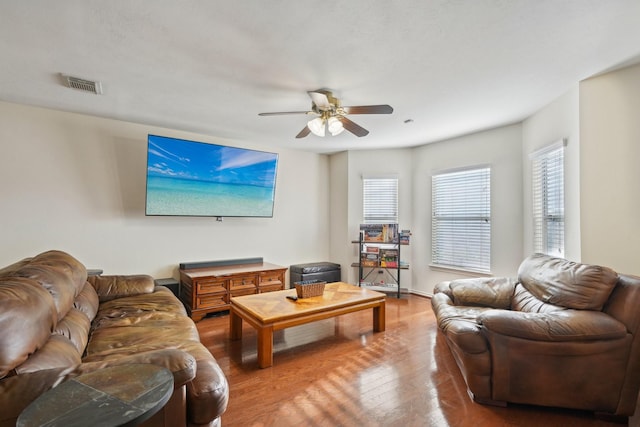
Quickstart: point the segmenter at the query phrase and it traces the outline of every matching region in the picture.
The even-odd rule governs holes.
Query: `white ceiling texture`
[[[232,141],[325,153],[357,149],[410,147],[520,121],[570,89],[582,79],[640,58],[640,0],[351,0],[314,2],[305,0],[181,1],[157,0],[0,0],[0,100],[99,116],[203,134]],[[350,119],[371,132],[362,138],[345,131],[337,136],[294,138],[310,118],[306,115],[258,116],[259,112],[304,111],[312,107],[307,91],[328,88],[345,106],[387,104],[395,108],[391,115],[349,115]],[[103,95],[95,95],[65,87],[61,74],[102,82]]]

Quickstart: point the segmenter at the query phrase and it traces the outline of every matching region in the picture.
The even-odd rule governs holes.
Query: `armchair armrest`
[[[453,298],[454,305],[488,307],[506,309],[510,307],[512,297],[514,293],[516,283],[515,279],[503,277],[488,277],[484,278],[473,278],[452,280],[449,284]]]
[[[152,277],[148,275],[98,275],[96,276],[89,276],[87,279],[95,289],[99,297],[100,302],[108,301],[114,299],[128,296],[132,296],[142,294],[152,293],[155,285]]]
[[[551,341],[555,342],[568,341],[590,341],[616,339],[623,338],[627,332],[626,328],[623,324],[612,317],[602,312],[582,310],[561,310],[550,313],[534,313],[504,310],[488,310],[480,315],[478,320],[482,327],[491,333],[538,341]]]

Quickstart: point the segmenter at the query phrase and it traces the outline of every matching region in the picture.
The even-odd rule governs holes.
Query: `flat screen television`
[[[146,187],[146,208],[145,212],[147,216],[203,216],[226,217],[272,217],[274,205],[278,154],[273,153],[153,135],[148,135]]]

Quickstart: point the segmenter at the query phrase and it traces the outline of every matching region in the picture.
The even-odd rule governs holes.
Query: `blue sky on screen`
[[[233,183],[266,186],[271,186],[275,184],[274,180],[277,166],[277,154],[176,139],[164,137],[149,135],[148,146],[148,174],[158,176],[225,183]]]

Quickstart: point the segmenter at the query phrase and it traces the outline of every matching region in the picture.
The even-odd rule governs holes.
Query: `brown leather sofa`
[[[448,281],[437,284],[431,303],[440,328],[464,378],[470,395],[476,402],[504,405],[508,402],[587,410],[616,418],[634,415],[640,387],[640,277],[618,274],[609,268],[573,262],[536,253],[524,260],[518,269],[518,278],[477,278]]]
[[[147,426],[218,426],[227,405],[229,389],[225,376],[210,352],[201,344],[196,327],[177,298],[167,288],[154,286],[153,278],[145,275],[125,276],[88,276],[85,267],[69,254],[59,251],[49,251],[13,264],[0,270],[0,426],[15,426],[17,418],[25,407],[41,394],[74,376],[111,366],[135,363],[152,363],[168,368],[174,375],[174,392],[165,407],[142,425]]]

